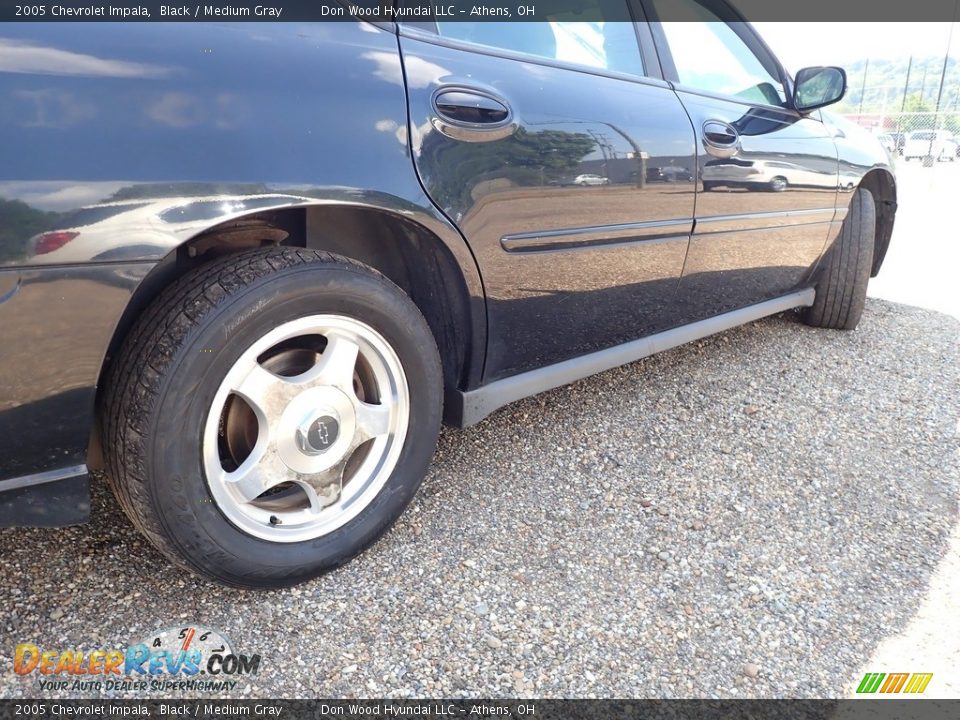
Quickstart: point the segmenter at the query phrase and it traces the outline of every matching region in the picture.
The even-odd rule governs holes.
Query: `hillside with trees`
[[[863,60],[846,65],[849,89],[846,96],[834,111],[845,114],[886,114],[902,112],[933,112],[936,108],[945,57],[941,54],[922,57]],[[940,112],[960,113],[960,60],[955,56],[948,59],[940,105]]]

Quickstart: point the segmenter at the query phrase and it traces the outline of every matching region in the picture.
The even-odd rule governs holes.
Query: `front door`
[[[835,211],[838,177],[837,153],[832,134],[817,118],[804,117],[788,107],[787,92],[779,65],[748,24],[738,21],[722,2],[711,0],[654,0],[651,13],[670,20],[652,24],[666,77],[672,80],[697,133],[699,183],[694,231],[679,293],[687,322],[781,296],[808,284],[813,270],[826,245]]]
[[[489,341],[485,378],[486,382],[619,344],[677,324],[675,294],[688,246],[695,201],[694,132],[679,99],[666,83],[646,74],[637,35],[649,29],[624,20],[627,6],[623,0],[617,22],[566,22],[561,13],[553,22],[441,22],[401,27],[401,48],[410,108],[410,141],[417,169],[428,195],[462,231],[478,261],[488,301]],[[601,17],[615,2],[596,0],[589,14],[570,13],[571,18]]]

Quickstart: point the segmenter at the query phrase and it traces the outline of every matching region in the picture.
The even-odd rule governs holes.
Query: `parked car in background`
[[[960,143],[954,136],[946,140],[945,157],[941,159],[947,159],[952,162],[959,158],[960,158]]]
[[[906,140],[906,133],[900,132],[891,133],[896,143],[896,147],[898,155],[902,155]]]
[[[903,150],[906,138],[905,134],[901,132],[896,132],[892,133],[885,133],[878,136],[878,138],[883,146],[890,152],[898,155],[902,155]]]
[[[606,177],[594,174],[580,174],[574,180],[574,184],[582,186],[592,186],[605,185],[609,184],[609,179]]]
[[[687,167],[664,166],[666,167],[648,167],[646,173],[646,178],[647,182],[691,182],[694,178],[693,174]]]
[[[299,205],[308,198],[276,194],[258,195],[252,194],[226,202],[223,196],[199,197],[164,197],[158,201],[145,198],[108,201],[63,214],[47,229],[29,239],[28,252],[36,258],[54,253],[59,263],[94,261],[120,261],[133,257],[164,251],[167,243],[166,224],[176,223],[183,234],[191,234],[206,227],[211,217],[223,218],[232,214],[239,218],[260,208],[274,208]],[[112,239],[126,234],[139,239],[135,246],[127,245],[118,248]]]
[[[862,316],[868,282],[884,261],[896,213],[896,184],[889,157],[874,136],[819,112],[844,96],[843,69],[817,65],[790,76],[742,15],[721,0],[669,0],[671,16],[687,11],[687,22],[629,23],[447,22],[418,16],[415,22],[176,24],[7,23],[0,39],[0,493],[0,525],[66,526],[89,518],[89,470],[103,469],[125,514],[165,556],[194,573],[231,586],[267,588],[296,584],[342,565],[383,536],[410,503],[430,465],[442,425],[471,426],[510,402],[771,314],[797,310],[812,327],[854,329]],[[584,0],[576,10],[593,19],[628,11],[628,0]],[[641,181],[650,166],[681,180],[703,167],[703,185]],[[778,192],[708,192],[723,183]],[[642,0],[652,18],[662,0]],[[575,426],[574,438],[600,430]]]
[[[878,140],[885,149],[892,154],[897,152],[897,143],[892,134],[881,134],[877,136]]]
[[[952,133],[942,130],[922,130],[910,133],[907,137],[903,153],[904,160],[909,161],[913,159],[925,159],[929,161],[936,160],[940,161],[955,158],[955,144],[951,142],[953,138]]]
[[[776,160],[749,160],[737,158],[723,158],[710,160],[705,163],[701,172],[702,190],[711,191],[718,187],[741,188],[757,191],[784,192],[791,184],[797,187],[816,187],[822,184],[824,179],[821,173],[816,170],[791,162]]]

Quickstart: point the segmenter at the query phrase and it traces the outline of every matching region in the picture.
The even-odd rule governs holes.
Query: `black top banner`
[[[727,3],[727,0],[502,0],[427,2],[416,0],[260,0],[213,0],[185,2],[145,0],[61,0],[57,2],[42,0],[1,0],[0,5],[0,22],[308,22],[321,21],[422,22],[426,21],[463,22],[626,21],[642,18],[643,14],[665,21],[691,20],[691,4],[697,1],[709,6]],[[747,21],[909,22],[914,21],[960,21],[960,0],[751,0],[728,0]],[[864,31],[852,26],[851,33]]]

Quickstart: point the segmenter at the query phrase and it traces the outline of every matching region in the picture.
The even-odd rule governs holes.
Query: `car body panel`
[[[85,465],[61,467],[57,471],[33,474],[22,483],[7,483],[6,489],[0,493],[0,528],[13,527],[61,527],[85,522],[90,517],[90,498],[89,477]]]
[[[895,176],[894,154],[886,150],[873,134],[850,120],[829,111],[821,111],[821,120],[833,136],[837,148],[838,160],[838,186],[837,213],[834,219],[835,224],[841,223],[849,208],[853,194],[865,176],[872,172],[880,172],[893,184]],[[895,184],[892,200],[896,202]]]
[[[479,382],[485,342],[485,313],[481,281],[471,254],[458,232],[424,195],[411,162],[406,135],[406,106],[396,35],[365,23],[181,24],[86,24],[81,33],[70,23],[7,24],[0,34],[0,128],[5,139],[0,161],[0,336],[15,339],[0,345],[0,483],[84,462],[92,426],[97,383],[114,330],[139,284],[179,246],[205,229],[264,210],[336,204],[370,208],[420,225],[441,240],[455,258],[471,301],[471,358],[467,384]],[[350,104],[351,114],[330,112],[330,96]],[[66,242],[44,242],[44,234],[67,231]]]
[[[831,133],[819,120],[800,116],[792,110],[750,105],[680,90],[679,95],[697,130],[701,184],[697,199],[696,226],[678,293],[689,308],[684,318],[686,322],[702,319],[707,314],[735,309],[794,291],[806,281],[824,250],[835,209],[838,178],[836,147]],[[730,158],[718,158],[711,154],[702,134],[705,123],[718,121],[733,126],[739,132],[739,150]]]
[[[483,52],[471,47],[434,43],[430,34],[412,32],[401,36],[408,86],[415,161],[426,191],[461,230],[478,260],[488,296],[489,339],[484,382],[490,381],[628,341],[675,325],[673,297],[685,258],[694,208],[694,182],[646,183],[646,167],[672,164],[693,167],[694,135],[682,106],[666,84],[586,72]],[[452,138],[439,130],[432,98],[447,86],[478,88],[512,106],[514,131],[487,141]],[[578,182],[588,175],[602,181]]]
[[[460,383],[446,389],[449,422],[475,422],[498,403],[747,319],[811,302],[808,272],[817,249],[838,231],[853,191],[868,173],[892,177],[892,165],[880,146],[839,122],[827,121],[834,151],[834,191],[807,178],[782,193],[697,192],[707,158],[700,138],[702,118],[720,115],[736,123],[746,109],[678,94],[664,81],[573,70],[404,37],[405,65],[390,25],[342,23],[122,24],[10,23],[0,35],[0,339],[0,492],[0,524],[64,524],[87,514],[85,467],[104,361],[120,330],[160,285],[183,244],[214,227],[265,212],[347,206],[376,211],[415,224],[439,240],[455,260],[470,307],[466,367]],[[516,172],[517,135],[497,139],[509,152],[494,162],[483,156],[495,143],[471,142],[460,175],[449,162],[465,145],[440,132],[433,118],[432,91],[454,83],[482,86],[508,101],[527,137],[541,135],[540,155],[564,148],[581,153],[537,177]],[[810,158],[830,161],[813,114],[765,134],[796,138],[814,148],[783,154],[760,132],[746,134],[744,150],[767,164],[789,163],[797,173],[831,174],[829,167],[810,168]],[[733,206],[733,197],[750,197],[751,205]]]
[[[26,268],[19,272],[17,291],[0,304],[0,327],[4,338],[15,339],[0,348],[0,428],[0,481],[85,463],[99,372],[116,323],[135,288],[154,265],[147,263],[121,263],[50,268]]]

